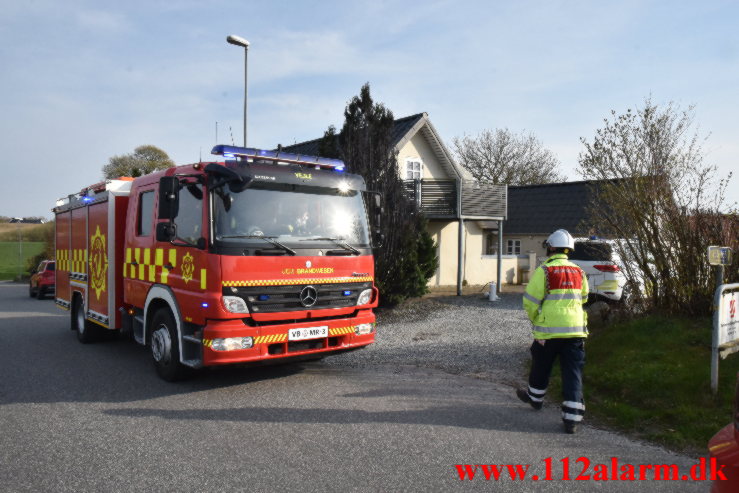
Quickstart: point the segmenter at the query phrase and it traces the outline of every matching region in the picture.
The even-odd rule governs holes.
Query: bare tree
[[[104,178],[109,179],[113,179],[124,176],[133,177],[141,176],[162,169],[166,169],[175,165],[166,152],[156,146],[150,145],[143,145],[136,148],[133,153],[111,157],[108,164],[103,167]]]
[[[564,181],[564,177],[560,174],[559,167],[560,163],[554,154],[550,151],[531,133],[518,135],[506,129],[484,130],[476,137],[465,136],[461,138],[454,138],[452,142],[458,162],[471,173],[476,180],[498,184],[519,185],[539,184]]]
[[[605,119],[603,128],[597,130],[592,142],[582,138],[585,149],[579,156],[579,172],[585,179],[606,180],[599,184],[600,200],[607,206],[590,210],[592,221],[602,230],[610,231],[613,236],[625,240],[616,245],[625,262],[626,274],[635,285],[641,285],[652,307],[663,311],[693,315],[707,314],[710,310],[713,279],[706,258],[706,247],[726,240],[725,227],[734,228],[734,234],[727,236],[737,247],[736,221],[728,220],[722,213],[724,195],[730,176],[718,180],[716,166],[704,163],[700,137],[692,131],[693,107],[681,111],[673,102],[661,107],[646,98],[643,107],[619,115],[612,111],[610,119]]]

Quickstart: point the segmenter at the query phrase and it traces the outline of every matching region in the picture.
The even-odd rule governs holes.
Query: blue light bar
[[[329,168],[339,171],[345,171],[345,164],[342,160],[330,158],[321,157],[258,149],[254,148],[247,148],[224,145],[217,145],[212,149],[211,153],[215,155],[222,155],[227,159],[239,158],[248,159],[266,160]]]

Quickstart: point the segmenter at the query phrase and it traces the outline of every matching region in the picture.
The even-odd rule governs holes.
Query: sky
[[[397,118],[425,111],[449,148],[453,138],[504,127],[516,132],[533,132],[559,159],[568,181],[583,179],[576,171],[582,136],[590,141],[613,109],[618,113],[640,106],[648,96],[657,104],[675,103],[684,109],[694,105],[695,130],[703,137],[706,163],[717,165],[722,176],[739,167],[739,1],[507,1],[495,0],[357,1],[147,0],[113,1],[0,0],[0,161],[7,177],[0,181],[0,216],[51,216],[55,200],[101,180],[101,169],[112,156],[130,153],[139,145],[152,144],[164,149],[178,165],[207,160],[218,135],[218,143],[243,143],[244,49],[225,43],[229,33],[248,39],[248,144],[263,149],[319,138],[330,124],[342,126],[345,104],[369,81],[373,98],[388,107]],[[728,199],[739,202],[738,176],[732,180]]]

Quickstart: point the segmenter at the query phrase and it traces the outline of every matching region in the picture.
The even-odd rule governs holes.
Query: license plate
[[[313,339],[320,338],[324,338],[328,337],[328,326],[320,326],[322,327],[299,328],[289,329],[288,334],[288,340],[292,341],[299,340]]]

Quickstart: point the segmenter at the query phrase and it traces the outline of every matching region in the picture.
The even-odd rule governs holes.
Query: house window
[[[484,230],[483,239],[484,243],[483,248],[484,255],[497,255],[498,249],[498,239],[497,230],[492,230],[488,229]]]
[[[410,158],[406,160],[406,180],[420,180],[422,177],[422,170],[423,166],[421,160],[417,158]]]
[[[521,250],[521,241],[514,239],[508,239],[507,242],[506,255],[519,255]]]

